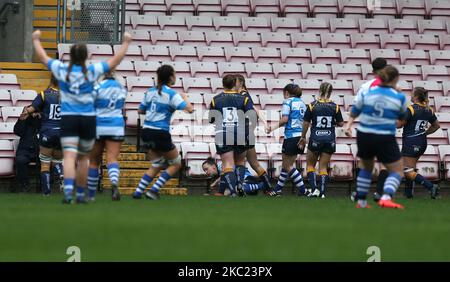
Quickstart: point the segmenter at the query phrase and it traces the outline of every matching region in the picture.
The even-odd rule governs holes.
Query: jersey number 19
[[[59,104],[50,104],[49,120],[60,120],[61,118],[61,108]]]

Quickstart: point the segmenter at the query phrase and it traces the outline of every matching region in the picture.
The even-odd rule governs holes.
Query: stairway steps
[[[163,195],[188,195],[188,189],[186,188],[163,188],[160,190],[160,194]],[[126,195],[130,195],[134,192],[136,188],[134,187],[126,187],[122,188],[119,188],[121,194]]]
[[[140,178],[119,178],[119,186],[122,187],[137,187],[140,181]],[[169,179],[164,186],[165,187],[176,187],[180,184],[178,179]],[[110,187],[111,185],[109,178],[103,178],[102,183],[103,187]],[[156,182],[157,178],[155,178],[149,186],[150,187]]]
[[[118,159],[120,161],[146,161],[146,155],[143,153],[120,153]],[[107,164],[106,163],[106,157],[104,154],[103,159],[103,163]]]

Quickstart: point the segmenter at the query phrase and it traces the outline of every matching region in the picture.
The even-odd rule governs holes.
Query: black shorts
[[[409,137],[403,138],[403,144],[401,154],[406,157],[418,158],[424,154],[427,148],[427,141],[426,136],[417,136],[415,137]]]
[[[401,159],[401,156],[398,144],[394,135],[381,135],[377,134],[365,133],[357,131],[357,145],[358,151],[357,156],[363,159],[371,159],[376,157],[379,162],[387,164],[395,162]]]
[[[48,128],[50,129],[41,129],[39,141],[40,146],[51,149],[61,150],[60,133],[60,129],[54,129]]]
[[[101,141],[105,140],[119,142],[123,142],[125,140],[125,136],[100,136],[96,139],[99,140],[103,140]]]
[[[331,154],[335,153],[336,149],[336,143],[334,142],[323,142],[317,141],[310,139],[309,143],[308,144],[308,150],[316,154],[327,153],[327,154]]]
[[[237,154],[241,154],[247,150],[247,146],[243,145],[217,145],[216,143],[216,151],[219,155],[233,151]]]
[[[61,116],[61,137],[78,137],[83,140],[92,140],[96,138],[96,116],[73,116],[69,115],[67,116]]]
[[[294,137],[292,138],[284,139],[282,149],[282,153],[286,155],[292,156],[305,153],[304,152],[304,149],[300,149],[298,146],[298,143],[300,139],[300,137]]]
[[[144,143],[144,149],[151,150],[159,152],[168,152],[176,148],[172,141],[171,135],[168,131],[145,128],[142,131],[142,139]]]

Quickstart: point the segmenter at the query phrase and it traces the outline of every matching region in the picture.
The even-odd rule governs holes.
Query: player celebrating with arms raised
[[[359,115],[360,121],[357,131],[357,138],[358,156],[361,160],[361,167],[357,179],[357,192],[355,198],[357,201],[357,208],[369,208],[366,198],[371,185],[375,157],[388,169],[389,175],[384,184],[384,194],[378,202],[379,206],[385,208],[403,208],[403,206],[392,201],[392,198],[398,188],[403,176],[403,168],[400,151],[395,138],[396,126],[397,120],[403,119],[407,108],[406,98],[404,94],[395,90],[399,79],[399,72],[394,66],[388,66],[379,72],[381,83],[379,86],[371,88],[366,92],[359,92],[356,98],[355,103],[351,110],[350,117],[345,129],[347,136],[352,136],[351,130],[354,121]]]

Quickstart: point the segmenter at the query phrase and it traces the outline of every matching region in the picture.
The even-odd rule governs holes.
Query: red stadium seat
[[[410,47],[411,49],[428,50],[438,50],[440,47],[439,42],[439,38],[432,34],[411,34],[409,35]]]
[[[277,32],[273,32],[267,33],[269,32],[265,33],[261,33],[261,43],[263,47],[269,47],[267,46],[280,48],[281,47],[291,47],[291,39],[289,35],[285,33]]]
[[[11,98],[11,94],[9,90],[5,89],[0,89],[0,107],[7,106],[13,106],[13,103]]]
[[[130,17],[131,23],[133,29],[150,30],[159,30],[160,28],[159,23],[158,25],[158,20],[157,16],[149,15],[134,15]]]
[[[144,98],[145,93],[143,92],[128,92],[125,103],[125,107],[126,109],[130,109],[137,110],[139,107]]]
[[[443,91],[442,84],[435,81],[413,81],[412,86],[414,87],[412,88],[418,87],[422,87],[429,91],[428,92],[428,93],[430,97],[443,96]]]
[[[223,91],[223,89],[222,78],[211,78],[210,81],[212,93],[217,93]],[[219,71],[220,73],[220,70]]]
[[[400,58],[401,64],[406,65],[425,65],[429,64],[430,60],[428,53],[423,50],[400,50]]]
[[[311,49],[311,59],[313,64],[325,63],[328,64],[337,64],[341,63],[340,56],[338,52],[334,49],[328,48],[314,48],[316,49]]]
[[[330,80],[328,81],[333,87],[333,99],[337,104],[342,106],[344,105],[344,101],[342,100],[338,101],[338,95],[341,96],[353,96],[354,93],[352,83],[346,80]]]
[[[301,15],[306,17],[309,12],[308,0],[280,0],[280,7],[281,11],[286,17],[290,17],[297,18]]]
[[[450,81],[444,81],[442,82],[443,94],[445,96],[450,96]]]
[[[431,65],[439,65],[450,66],[450,50],[438,51],[440,50],[433,50],[429,52]]]
[[[437,150],[437,147],[430,145],[428,145],[424,155],[422,155],[418,162],[416,167],[418,171],[417,172],[424,176],[426,178],[432,181],[435,181],[440,180],[440,176],[439,171],[440,162],[439,154]]]
[[[220,78],[226,74],[232,73],[237,74],[246,75],[245,66],[243,63],[237,62],[219,62],[218,65],[218,73]]]
[[[264,47],[260,48],[256,47],[252,48],[252,52],[254,59],[255,62],[278,63],[281,63],[280,50],[276,48],[272,48]]]
[[[351,34],[350,36],[351,44],[352,48],[371,49],[376,49],[380,48],[380,42],[379,37],[378,37],[374,34],[370,33],[366,34],[361,33],[357,34]]]
[[[0,123],[0,139],[19,139],[19,137],[18,136],[14,134],[14,127],[15,123],[13,122],[2,122],[4,123]]]
[[[309,0],[309,9],[312,14],[316,17],[335,18],[338,16],[339,12],[337,4],[337,0]]]
[[[322,18],[301,18],[300,21],[301,28],[302,32],[313,33],[319,34],[321,33],[325,33],[329,32],[329,23],[328,19]]]
[[[271,30],[270,23],[269,19],[261,17],[246,17],[242,18],[242,27],[243,31],[248,32],[246,31],[253,32],[270,32]]]
[[[360,33],[365,33],[365,34],[369,33],[380,34],[385,33],[389,33],[389,30],[388,25],[386,20],[381,18],[376,18],[374,19],[359,19]]]
[[[357,19],[349,18],[331,18],[330,21],[330,32],[335,33],[341,33],[346,34],[359,33],[359,23]]]
[[[267,79],[266,82],[267,87],[269,94],[276,93],[282,93],[284,88],[286,85],[291,83],[291,80],[287,79]]]
[[[235,62],[253,62],[255,61],[251,49],[247,47],[225,47],[225,56],[227,61],[230,62],[230,61]]]
[[[144,60],[166,61],[172,60],[171,59],[171,58],[168,47],[166,46],[156,45],[150,46],[152,45],[145,45],[141,47]]]
[[[213,23],[216,31],[226,31],[231,32],[242,31],[241,19],[238,17],[214,17],[213,19]]]
[[[142,76],[144,77],[133,77],[131,76],[126,78],[126,82],[128,91],[144,92],[145,91],[149,88],[155,85],[155,84],[152,77]]]
[[[144,59],[142,54],[141,47],[137,45],[130,45],[127,50],[125,59],[131,61],[140,60]],[[114,45],[113,48],[114,49],[114,53],[117,53],[121,46],[119,45]]]
[[[331,72],[327,65],[323,64],[302,64],[301,66],[303,78],[306,79],[331,79]]]
[[[167,10],[166,3],[165,5],[165,0],[138,0],[140,7],[143,11],[144,12],[151,12],[151,14],[165,15]]]
[[[280,109],[282,104],[283,104],[284,99],[283,95],[277,94],[270,94],[266,95],[260,95],[260,104],[262,109],[265,110],[278,110]]]
[[[448,180],[450,179],[450,145],[441,145],[438,147],[439,149],[440,160],[443,162],[446,173],[445,175],[445,179]]]
[[[175,61],[198,61],[198,57],[197,52],[194,46],[169,46],[170,55],[172,60]]]
[[[264,79],[254,78],[248,78],[250,79],[246,79],[246,86],[250,93],[254,93],[253,92],[261,94],[268,94],[268,92],[265,81]]]
[[[9,92],[11,93],[11,97],[12,105],[18,107],[22,107],[26,106],[31,105],[32,101],[36,98],[37,94],[36,91],[32,90],[25,90],[13,89]]]
[[[374,18],[388,19],[392,19],[396,17],[397,11],[396,4],[395,0],[385,0],[381,1],[369,1],[366,3],[371,4],[372,7],[369,7],[369,10],[373,10],[371,12]],[[378,3],[378,6],[373,6],[374,4],[377,5]]]
[[[278,32],[295,33],[300,32],[300,26],[299,21],[295,18],[271,18],[271,22],[272,32]]]
[[[195,9],[200,16],[220,16],[222,12],[221,4],[221,0],[193,0],[193,2]]]
[[[233,16],[248,17],[251,12],[250,5],[250,1],[248,0],[221,0],[221,4],[223,12],[228,16]]]
[[[247,73],[247,77],[252,78],[273,78],[275,77],[273,72],[272,65],[268,63],[246,63],[245,68]]]
[[[169,65],[173,67],[177,74],[177,77],[190,77],[191,72],[190,71],[190,67],[188,63],[179,61],[180,62],[171,61],[167,61],[169,62],[162,62],[162,65]]]
[[[211,153],[209,143],[197,142],[181,142],[181,150],[183,158],[188,169],[188,175],[193,177],[198,176],[202,176],[205,174],[202,168],[202,164],[205,159],[212,156]]]
[[[444,66],[437,66],[423,65],[422,68],[423,80],[443,81],[447,81],[450,75],[447,68]]]
[[[69,44],[61,43],[59,44],[58,45],[58,49],[59,59],[64,61],[68,61],[70,58],[70,49],[72,45],[73,44]]]
[[[14,169],[15,155],[14,151],[13,142],[10,140],[0,140],[0,176],[3,177],[13,176],[15,173]],[[1,124],[0,127],[2,127]]]
[[[152,44],[154,45],[158,44],[163,45],[168,45],[166,46],[173,45],[178,45],[178,36],[177,32],[169,30],[153,30],[155,31],[150,31],[150,36]]]
[[[447,20],[449,19],[450,11],[450,2],[449,2],[445,0],[428,0],[430,1],[426,1],[425,6],[426,6],[427,14],[431,15],[432,19],[442,19]]]
[[[245,47],[249,47],[258,46],[258,47],[262,46],[261,41],[261,36],[259,33],[253,32],[233,32],[233,38],[234,46]]]
[[[157,61],[135,61],[134,63],[134,67],[137,75],[156,77],[156,73],[157,69],[162,65]]]
[[[447,131],[445,131],[441,128],[432,134],[428,135],[427,136],[428,145],[445,145],[449,144],[449,138],[447,134]]]
[[[186,25],[189,31],[190,30],[199,31],[203,32],[208,31],[214,31],[215,29],[213,23],[213,19],[212,17],[204,16],[188,16],[184,19],[186,20]]]
[[[389,33],[398,34],[404,34],[417,33],[417,23],[415,20],[409,19],[391,19],[388,21],[389,29]]]
[[[446,96],[444,97],[434,97],[436,110],[438,112],[443,112],[450,113],[450,97]]]
[[[281,171],[282,163],[282,144],[280,143],[270,143],[266,145],[269,158],[272,164],[271,166],[274,168],[273,174],[272,176],[276,178],[279,177]]]
[[[424,0],[396,0],[397,8],[397,13],[402,16],[403,19],[412,18],[412,19],[423,18],[426,13],[425,5]]]
[[[231,33],[229,32],[220,32],[214,31],[212,32],[205,32],[205,37],[207,45],[210,46],[230,47],[234,46],[233,38]]]
[[[0,89],[20,89],[20,86],[18,82],[15,74],[0,74]]]
[[[431,34],[435,35],[442,34],[444,35],[447,34],[447,28],[445,22],[441,20],[418,20],[418,32],[422,34]]]
[[[333,48],[337,49],[346,48],[351,48],[351,46],[350,37],[345,34],[341,33],[322,33],[321,36],[321,42],[322,48]]]
[[[205,35],[203,32],[199,31],[179,31],[178,34],[179,41],[180,45],[204,46],[207,46],[206,42]]]
[[[380,34],[380,41],[381,49],[397,49],[395,50],[404,49],[409,49],[409,38],[406,36],[402,34]]]
[[[412,92],[412,83],[408,82],[410,81],[404,80],[400,80],[397,84],[397,86],[401,91],[405,93],[409,93]],[[400,77],[403,79],[405,78],[405,77],[401,75]],[[408,65],[407,67],[409,67]]]
[[[94,60],[105,60],[113,56],[113,51],[110,45],[87,44],[88,54],[88,58]]]
[[[181,124],[177,125],[171,125],[170,127],[170,131],[172,138],[173,142],[179,143],[184,142],[190,142],[191,140],[191,135],[189,131],[189,127],[186,125]]]
[[[187,30],[187,26],[186,24],[185,17],[183,16],[158,16],[158,22],[161,30],[177,30],[175,31],[183,30]]]
[[[332,78],[334,79],[347,80],[359,79],[360,80],[362,79],[361,70],[359,66],[350,64],[349,65],[345,64],[335,64],[331,65],[332,74]]]
[[[207,109],[207,105],[205,104],[204,103],[204,94],[202,93],[188,93],[186,94],[188,99],[193,106],[196,111],[202,111]],[[183,84],[184,88],[186,84],[186,80],[184,79],[183,79]],[[209,86],[208,92],[209,94],[210,87],[208,81],[208,88]]]
[[[440,49],[443,50],[450,50],[450,35],[439,35],[439,39]]]
[[[279,64],[275,63],[274,65],[273,63],[273,71],[276,79],[277,78],[282,79],[300,77],[301,72],[299,66],[296,64]]]
[[[374,78],[373,69],[371,65],[369,64],[364,64],[362,65],[361,66],[361,72],[363,80],[369,80]],[[357,82],[359,86],[359,82]],[[359,87],[358,88],[359,90]]]
[[[250,0],[251,10],[257,17],[267,17],[271,18],[278,17],[280,14],[280,8],[279,1],[277,0]]]
[[[336,151],[333,155],[330,162],[330,167],[331,171],[329,176],[336,181],[348,181],[354,178],[353,172],[354,174],[355,161],[349,145],[343,144],[336,144]]]
[[[190,127],[191,131],[192,139],[198,142],[213,143],[215,142],[215,129],[214,125],[208,125],[204,126],[203,125],[199,126],[192,126]]]
[[[346,18],[365,18],[368,13],[369,15],[367,0],[338,0],[338,2],[339,12]]]
[[[299,64],[307,63],[311,63],[311,57],[310,53],[307,49],[299,48],[281,48],[280,51],[281,59],[283,63],[301,63]]]
[[[341,59],[342,63],[347,64],[370,64],[371,62],[369,54],[370,53],[363,49],[341,49],[340,51]]]
[[[400,64],[400,59],[399,55],[395,50],[391,49],[372,49],[371,51],[370,49],[371,60],[373,61],[374,59],[379,57],[384,58],[390,63],[388,64]]]
[[[194,11],[194,6],[192,2],[192,0],[166,0],[166,4],[167,8],[171,15],[192,15]]]
[[[184,92],[195,93],[209,93],[211,88],[210,83],[210,81],[206,78],[196,77],[198,78],[190,78],[186,77],[182,79],[183,83],[183,88]]]
[[[2,107],[0,110],[1,110],[1,114],[2,116],[3,122],[16,122],[20,116],[23,111],[23,107]]]
[[[295,47],[302,48],[321,48],[321,37],[313,33],[292,33],[291,36],[292,43],[292,47],[297,48]]]
[[[316,79],[297,79],[293,81],[301,87],[303,93],[302,97],[305,98],[305,96],[314,96],[318,94],[319,92],[320,85],[320,81]]]
[[[422,75],[420,69],[420,67],[417,67],[413,65],[395,65],[395,66],[398,70],[400,74],[401,79],[404,80],[408,81],[421,80]]]
[[[150,42],[150,35],[148,31],[149,30],[128,30],[128,31],[132,36],[133,39],[132,44],[138,45],[147,44]]]
[[[209,46],[198,46],[197,49],[198,57],[199,61],[206,62],[210,61],[214,62],[221,61],[225,60],[225,54],[223,49],[219,47]]]
[[[191,76],[194,77],[218,77],[218,71],[217,64],[213,62],[191,62],[190,64]]]

